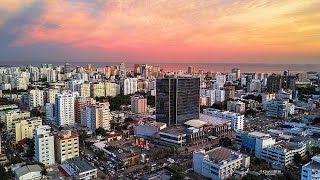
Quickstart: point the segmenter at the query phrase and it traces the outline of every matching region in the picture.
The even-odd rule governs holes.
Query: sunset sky
[[[199,62],[216,63],[289,63],[293,64],[320,63],[320,0],[65,0],[0,0],[0,61],[41,61],[45,62],[58,61],[65,61],[130,62],[162,62],[195,63]]]

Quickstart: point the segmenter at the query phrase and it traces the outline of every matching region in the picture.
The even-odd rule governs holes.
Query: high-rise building
[[[126,66],[125,68],[125,63],[120,63],[119,68],[119,76],[121,77],[125,77],[126,73],[126,68],[125,70]]]
[[[58,133],[54,135],[54,136],[55,156],[57,161],[61,163],[68,159],[76,157],[80,156],[79,155],[79,136],[71,134],[71,130],[67,130]]]
[[[87,64],[87,69],[88,71],[92,71],[92,64]]]
[[[38,89],[33,89],[35,90],[30,90],[28,93],[28,105],[29,109],[32,109],[38,107],[44,106],[44,93],[43,91]]]
[[[147,78],[148,76],[148,65],[146,64],[142,64],[141,67],[141,75],[143,78]]]
[[[80,96],[86,97],[90,97],[91,93],[90,95],[91,91],[90,88],[90,84],[88,83],[82,83],[84,84],[80,84],[80,86],[79,90]]]
[[[94,105],[96,102],[93,98],[80,96],[81,97],[77,97],[75,101],[75,119],[76,117],[75,121],[80,124],[81,122],[81,110],[85,108],[87,106]]]
[[[231,72],[236,74],[236,79],[239,79],[241,77],[241,73],[240,69],[236,68],[234,68],[231,70],[233,71]]]
[[[71,71],[71,64],[67,63],[66,63],[64,67],[64,73],[70,73]]]
[[[121,81],[121,90],[123,95],[127,95],[136,93],[138,90],[137,83],[138,85],[138,79],[136,78],[126,78]]]
[[[234,99],[235,95],[235,86],[226,86],[225,89],[225,98],[226,100],[230,99]]]
[[[50,165],[55,163],[54,144],[54,137],[51,133],[51,127],[47,125],[42,126],[38,127],[34,130],[33,137],[35,144],[35,160],[39,162],[44,164],[46,166]]]
[[[283,85],[282,83],[283,88],[288,89],[295,90],[296,83],[297,79],[297,77],[292,75],[288,75],[290,76],[284,76],[283,79]]]
[[[112,129],[110,127],[111,116],[109,106],[109,102],[104,102],[95,105],[87,106],[85,109],[84,115],[82,115],[82,118],[86,118],[87,124],[86,124],[89,129],[94,130],[95,130],[101,127],[102,128],[108,130]]]
[[[200,86],[200,78],[182,77],[172,78],[157,79],[156,84],[156,120],[162,122],[168,123],[168,126],[173,125],[192,119],[199,119],[199,108]]]
[[[281,76],[274,74],[273,74],[267,78],[267,92],[271,93],[275,93],[278,92],[281,88],[282,84],[282,80]]]
[[[15,135],[16,143],[17,143],[22,140],[26,138],[33,138],[33,133],[34,129],[40,126],[42,126],[42,119],[39,117],[34,117],[29,119],[18,121],[20,122],[15,123]]]
[[[1,122],[3,122],[5,123],[6,131],[8,132],[12,130],[15,131],[15,123],[18,122],[23,119],[31,117],[30,116],[30,112],[28,111],[9,111],[2,115],[0,116]]]
[[[58,94],[56,95],[55,104],[55,116],[57,125],[60,126],[73,125],[75,122],[74,103],[75,99],[73,94],[63,93],[62,94]]]
[[[49,90],[48,88],[46,92],[45,90],[46,97],[46,101],[49,103],[54,104],[55,102],[55,97],[58,93],[59,95],[60,90],[57,88],[49,88]]]
[[[110,82],[105,82],[105,94],[106,98],[108,96],[114,97],[118,95],[119,93],[120,95],[120,86],[118,84]]]
[[[91,93],[90,92],[91,96],[91,97],[95,98],[96,97],[105,97],[105,83],[103,82],[94,82],[96,83],[92,83],[91,86],[91,91],[90,89]]]
[[[147,99],[143,97],[139,96],[132,96],[131,99],[131,110],[132,112],[137,114],[140,113],[146,113],[147,111]]]
[[[188,66],[187,74],[193,74],[194,72],[194,67],[192,66]]]

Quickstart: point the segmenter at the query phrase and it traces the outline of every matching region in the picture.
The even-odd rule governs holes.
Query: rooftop
[[[28,173],[33,172],[38,172],[40,171],[41,173],[42,169],[38,164],[33,164],[35,165],[28,165],[18,168],[15,172],[15,174],[19,177],[20,177]]]
[[[73,157],[75,158],[68,159],[64,162],[67,163],[71,166],[76,170],[77,170],[77,173],[80,173],[88,171],[95,169],[97,168],[94,167],[85,160],[79,157]]]
[[[211,116],[204,114],[202,114],[200,113],[199,119],[213,125],[223,124],[229,122],[228,120],[222,119],[217,117]]]
[[[303,167],[307,167],[308,168],[320,170],[320,156],[314,156],[313,158],[312,156],[312,161],[304,165]]]
[[[298,144],[286,142],[284,141],[280,141],[276,143],[275,146],[282,149],[293,150],[297,149],[299,148]]]
[[[262,132],[255,131],[248,133],[248,135],[256,138],[261,138],[266,136],[270,137],[268,136],[270,135]]]
[[[205,154],[209,156],[210,160],[216,163],[219,163],[226,160],[233,160],[238,158],[238,154],[239,155],[241,154],[237,152],[227,148],[222,147],[218,147],[209,151],[205,152]]]
[[[188,126],[189,126],[197,128],[202,127],[204,125],[209,124],[207,122],[199,119],[194,119],[192,120],[186,121],[184,124]]]
[[[186,134],[186,130],[187,131],[185,127],[168,127],[162,130],[161,131],[161,132],[170,134],[177,135],[177,136],[180,135]]]

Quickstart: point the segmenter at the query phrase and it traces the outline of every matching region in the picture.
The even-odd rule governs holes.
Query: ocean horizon
[[[280,73],[284,71],[290,71],[290,73],[301,73],[309,71],[313,71],[320,72],[320,64],[271,64],[263,63],[265,64],[259,63],[144,63],[153,66],[158,66],[166,71],[177,71],[179,70],[186,71],[189,66],[193,66],[196,72],[200,70],[207,72],[209,71],[214,72],[230,72],[234,68],[238,68],[244,73],[252,73],[256,72],[269,73]],[[80,61],[82,62],[50,62],[46,61],[42,62],[38,61],[11,61],[9,62],[0,62],[0,66],[25,66],[29,65],[36,66],[41,66],[41,64],[52,64],[53,66],[62,65],[66,63],[70,63],[72,67],[80,66],[85,67],[88,63],[92,64],[93,68],[101,68],[107,66],[111,66],[118,65],[122,62],[89,62],[91,61],[86,62]],[[127,69],[133,69],[134,64],[143,64],[141,63],[125,63]]]

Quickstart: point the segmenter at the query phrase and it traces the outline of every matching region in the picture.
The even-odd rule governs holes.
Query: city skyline
[[[320,39],[318,22],[320,17],[320,3],[315,0],[310,0],[306,2],[298,1],[293,2],[288,0],[280,1],[267,0],[251,1],[222,0],[212,1],[181,1],[129,1],[49,1],[29,0],[25,1],[11,0],[4,0],[0,5],[0,62],[7,61],[42,61],[46,63],[67,60],[71,62],[77,61],[118,62],[124,61],[130,63],[138,62],[181,63],[266,63],[315,64],[319,62],[320,54],[318,50]]]

